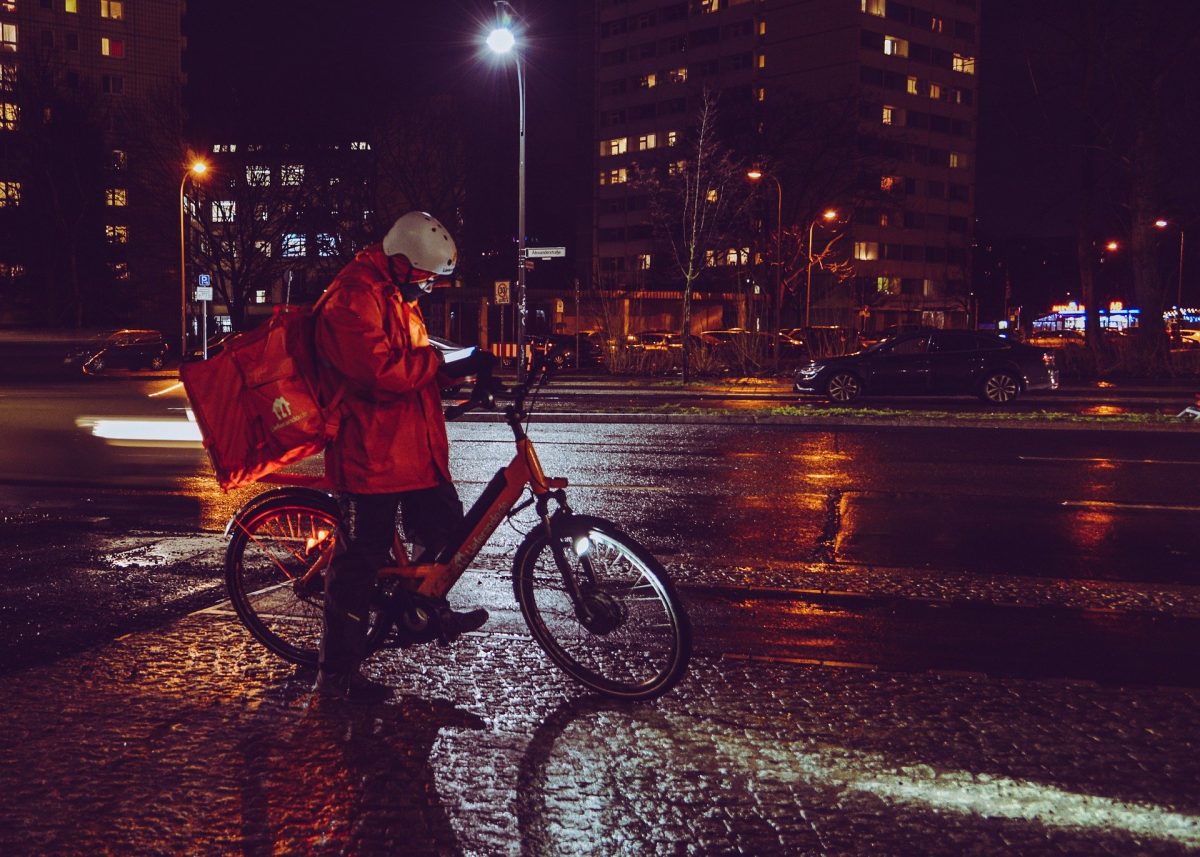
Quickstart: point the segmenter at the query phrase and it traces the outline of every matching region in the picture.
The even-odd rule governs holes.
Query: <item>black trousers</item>
[[[415,560],[425,555],[434,555],[446,545],[454,529],[463,519],[463,506],[452,483],[444,482],[432,488],[400,493],[378,494],[344,494],[339,497],[342,518],[344,550],[334,558],[325,578],[324,628],[320,649],[320,667],[325,672],[344,673],[356,670],[367,654],[365,644],[371,598],[379,569],[391,563],[390,553],[396,526],[396,514],[399,507],[405,535]]]

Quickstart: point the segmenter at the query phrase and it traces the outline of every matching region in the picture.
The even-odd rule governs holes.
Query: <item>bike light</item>
[[[588,553],[591,547],[591,540],[586,536],[580,536],[575,539],[573,543],[574,550],[579,557],[582,557]]]
[[[328,530],[318,530],[315,537],[308,537],[306,540],[306,547],[305,552],[307,553],[312,551],[314,547],[318,546],[328,538],[329,532]]]

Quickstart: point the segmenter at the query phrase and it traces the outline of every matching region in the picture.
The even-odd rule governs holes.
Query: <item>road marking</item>
[[[1195,466],[1200,465],[1200,461],[1189,461],[1142,459],[1129,459],[1094,457],[1040,456],[1029,456],[1019,455],[1018,460],[1034,462],[1058,462],[1081,463],[1118,464],[1151,464],[1173,466]]]
[[[1122,509],[1160,511],[1200,512],[1200,506],[1191,506],[1152,504],[1124,503],[1109,501],[1085,500],[1066,500],[1061,502],[1062,507],[1081,508],[1112,509]]]

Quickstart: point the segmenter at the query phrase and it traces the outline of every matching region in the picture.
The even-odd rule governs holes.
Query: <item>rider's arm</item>
[[[393,348],[384,326],[383,308],[372,295],[348,289],[335,295],[322,307],[317,319],[316,330],[318,352],[340,373],[346,377],[357,393],[379,399],[407,393],[434,382],[443,360],[433,346]]]

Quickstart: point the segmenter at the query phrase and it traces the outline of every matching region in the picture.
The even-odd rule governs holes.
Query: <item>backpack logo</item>
[[[274,416],[279,420],[284,420],[292,414],[292,407],[285,397],[280,396],[273,402],[272,409]]]

